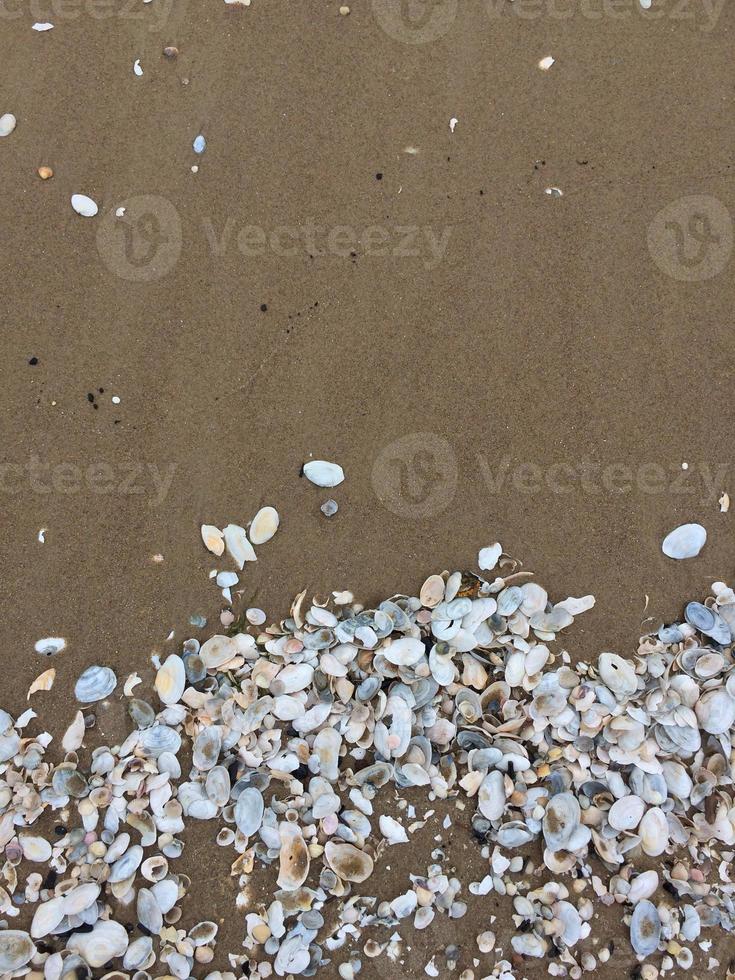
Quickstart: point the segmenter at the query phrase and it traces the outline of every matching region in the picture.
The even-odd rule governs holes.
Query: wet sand
[[[280,617],[295,592],[350,588],[367,602],[417,588],[430,571],[470,566],[480,546],[499,540],[559,598],[593,592],[598,603],[564,638],[573,658],[590,659],[604,649],[631,654],[646,615],[658,624],[732,572],[732,514],[721,514],[716,500],[731,484],[732,271],[731,53],[735,14],[726,6],[713,24],[691,4],[684,19],[668,3],[646,18],[635,3],[577,9],[571,18],[486,5],[440,3],[412,28],[395,20],[391,5],[355,0],[346,18],[335,3],[176,4],[154,2],[100,15],[92,5],[4,8],[0,35],[1,111],[17,115],[18,129],[0,143],[3,179],[3,378],[2,465],[4,707],[19,712],[30,682],[47,664],[32,651],[41,635],[67,636],[54,691],[37,697],[35,709],[64,727],[71,716],[73,681],[93,659],[142,674],[172,628],[181,639],[194,612],[216,621],[221,605],[198,534],[199,523],[244,523],[266,502],[280,510],[282,528],[243,577],[244,600]],[[471,951],[478,930],[473,916],[414,937],[404,976],[415,976],[449,938]],[[687,519],[705,523],[710,538],[699,560],[676,564],[659,552],[663,534]],[[242,934],[227,882],[212,874],[194,895],[228,920],[217,952],[236,948]],[[325,494],[298,476],[309,456],[340,461],[348,479]],[[85,221],[71,211],[69,196],[80,191],[99,202],[100,216]],[[418,857],[392,859],[395,893]],[[318,507],[331,494],[341,510],[329,521]],[[197,159],[190,144],[201,131],[208,149]],[[368,979],[390,968],[379,960],[364,967]],[[48,18],[56,27],[37,35],[30,24]],[[548,73],[535,67],[549,53],[557,61]],[[42,163],[56,171],[45,183],[35,173]],[[173,62],[160,54],[168,43],[181,51]],[[124,231],[113,223],[120,206],[127,207]]]

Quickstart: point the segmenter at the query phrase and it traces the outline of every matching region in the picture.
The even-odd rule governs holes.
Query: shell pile
[[[457,572],[431,575],[416,596],[397,595],[370,610],[344,591],[309,603],[301,592],[286,619],[263,630],[251,615],[227,634],[188,640],[157,665],[152,703],[133,696],[136,674],[122,686],[109,666],[91,665],[79,676],[74,693],[82,706],[56,747],[50,733],[33,731],[35,712],[0,713],[0,926],[0,975],[80,979],[107,968],[110,977],[312,976],[341,949],[338,975],[349,980],[359,973],[364,957],[399,957],[401,919],[424,931],[437,915],[464,916],[467,896],[503,895],[516,932],[504,948],[486,921],[463,977],[523,977],[526,961],[547,958],[549,974],[577,978],[611,955],[592,928],[598,906],[616,906],[627,924],[643,978],[691,965],[708,929],[735,930],[735,884],[730,877],[735,841],[733,770],[735,593],[719,582],[705,603],[688,603],[683,620],[644,637],[633,660],[603,651],[594,663],[573,665],[567,652],[552,650],[558,633],[595,602],[591,596],[551,603],[544,588],[512,570],[495,578]],[[416,788],[429,801],[465,810],[487,872],[480,881],[463,882],[443,866],[443,851],[396,896],[369,896],[369,880],[392,846],[402,846],[424,824],[405,797]],[[188,930],[178,927],[189,880],[175,869],[187,824],[205,821],[214,843],[232,850],[243,948],[228,951],[232,973],[207,973],[215,954],[218,924],[204,920]],[[113,696],[125,698],[132,730],[120,744],[102,745],[91,722]],[[202,528],[206,546],[248,558],[242,528]],[[428,961],[426,975],[441,976],[458,962],[456,946]],[[254,521],[256,542],[276,531],[278,515],[265,508]],[[268,905],[254,901],[251,886],[254,873],[266,874],[272,889]],[[499,544],[480,553],[484,570],[507,566]],[[386,797],[398,798],[405,822],[381,811]]]

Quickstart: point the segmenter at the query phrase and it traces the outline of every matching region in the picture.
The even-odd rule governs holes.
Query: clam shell
[[[28,933],[21,930],[0,930],[0,974],[11,974],[27,965],[36,953],[36,947]]]
[[[553,852],[564,850],[573,838],[580,822],[581,812],[579,803],[573,793],[565,792],[553,796],[546,808],[543,819],[543,833],[547,847]]]
[[[645,802],[635,795],[629,795],[618,800],[612,805],[608,813],[608,819],[610,826],[619,831],[627,831],[634,830],[640,822],[645,810]]]
[[[382,649],[382,652],[388,662],[398,666],[412,666],[419,662],[425,655],[425,647],[423,641],[417,638],[409,637],[400,637]]]
[[[640,822],[638,829],[642,848],[647,855],[655,857],[663,853],[669,842],[669,833],[666,815],[663,810],[658,807],[651,807],[644,815]]]
[[[259,830],[262,824],[264,812],[264,804],[263,797],[260,791],[253,787],[247,787],[240,794],[236,802],[234,816],[237,827],[245,837],[251,837]]]
[[[233,659],[238,653],[237,643],[233,638],[223,635],[214,635],[207,640],[200,649],[199,656],[202,662],[207,669],[215,669],[223,665]]]
[[[210,771],[217,763],[220,755],[222,744],[222,728],[217,725],[210,725],[198,734],[194,740],[193,747],[193,763],[195,767],[203,771]]]
[[[342,467],[337,464],[321,460],[313,460],[304,464],[302,471],[304,476],[312,483],[317,486],[324,488],[329,488],[334,487],[340,484],[344,481],[345,477]]]
[[[223,534],[216,526],[204,524],[201,527],[201,536],[204,544],[209,552],[219,557],[224,553],[225,544]]]
[[[373,871],[373,859],[364,851],[349,843],[339,843],[329,840],[325,846],[324,856],[328,865],[342,880],[356,883],[360,883],[368,879]]]
[[[719,735],[729,731],[735,722],[735,701],[723,687],[705,692],[695,706],[695,713],[701,727],[705,732],[714,735]]]
[[[147,936],[141,936],[132,942],[125,953],[123,960],[123,968],[126,970],[131,970],[135,971],[144,969],[148,962],[153,951],[153,941],[151,937]]]
[[[52,846],[44,837],[25,835],[20,835],[19,840],[23,853],[25,859],[35,863],[45,863],[49,861],[52,855]]]
[[[242,570],[246,562],[256,561],[257,557],[251,543],[248,539],[245,530],[240,526],[232,524],[228,524],[223,531],[224,538],[227,549],[230,555],[233,559],[239,570]]]
[[[116,674],[108,667],[94,665],[87,668],[78,679],[75,686],[75,697],[81,703],[91,703],[102,700],[112,694],[117,684]]]
[[[112,959],[124,956],[129,944],[127,930],[120,924],[113,921],[98,921],[90,932],[72,934],[67,943],[68,949],[79,954],[92,969],[99,969]]]
[[[186,673],[183,660],[177,654],[170,654],[156,674],[155,687],[161,701],[167,705],[176,704],[182,697],[186,684]]]
[[[493,822],[500,820],[505,809],[506,796],[503,773],[497,770],[492,770],[483,780],[478,792],[478,809],[487,819]]]
[[[280,842],[278,887],[286,891],[294,891],[302,886],[308,876],[310,864],[310,857],[308,848],[298,825],[283,820],[279,826],[279,832]]]
[[[138,743],[146,756],[156,758],[165,752],[177,753],[181,745],[181,736],[173,729],[164,725],[158,724],[138,732]]]
[[[267,542],[274,536],[279,526],[280,520],[278,512],[272,506],[267,506],[260,509],[251,523],[249,529],[249,537],[252,544],[259,545]]]
[[[17,123],[16,117],[11,113],[4,113],[0,118],[0,138],[8,136],[15,130]]]
[[[152,934],[157,935],[163,927],[163,914],[155,895],[152,890],[144,887],[138,890],[136,902],[136,909],[137,919],[140,924]]]
[[[630,662],[612,653],[601,653],[598,659],[598,668],[601,679],[607,688],[614,693],[619,700],[629,698],[637,689],[638,680],[634,667]]]
[[[270,692],[277,696],[297,693],[305,689],[311,684],[315,669],[307,663],[288,665],[282,669],[270,683]]]
[[[662,544],[662,551],[668,557],[679,560],[695,557],[700,553],[706,542],[707,532],[701,524],[691,523],[678,526],[666,536]]]
[[[478,566],[481,570],[490,571],[495,568],[502,554],[502,547],[500,543],[496,542],[494,544],[481,549],[478,554]]]
[[[644,958],[655,952],[659,944],[661,933],[661,921],[656,907],[649,900],[642,900],[635,906],[631,920],[630,933],[631,945],[638,956]]]
[[[71,197],[71,205],[74,211],[81,216],[86,217],[94,217],[98,212],[98,207],[94,200],[87,196],[82,194],[73,194]]]

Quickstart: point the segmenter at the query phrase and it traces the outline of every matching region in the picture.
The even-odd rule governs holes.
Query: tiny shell
[[[267,542],[274,536],[279,526],[280,520],[278,512],[272,506],[267,506],[260,509],[251,523],[249,530],[250,541],[255,545],[259,545]]]
[[[98,207],[94,200],[87,196],[82,194],[74,194],[71,198],[71,204],[74,211],[81,216],[86,217],[93,217],[97,215],[98,211]]]
[[[16,127],[17,121],[15,116],[11,113],[4,113],[0,118],[0,138],[10,135]]]
[[[66,640],[61,637],[48,637],[37,641],[34,645],[35,652],[45,656],[50,656],[55,655],[63,651],[66,647]]]
[[[324,488],[331,488],[337,486],[343,482],[345,477],[342,467],[337,464],[321,460],[313,460],[304,464],[303,469],[303,475],[312,483],[317,486]]]

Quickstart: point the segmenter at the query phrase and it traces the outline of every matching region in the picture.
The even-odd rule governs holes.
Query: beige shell
[[[309,873],[310,861],[309,851],[299,826],[284,820],[279,826],[279,835],[281,844],[279,856],[279,866],[278,887],[287,891],[294,891],[303,885]]]
[[[249,538],[253,545],[259,545],[267,542],[275,535],[280,523],[280,518],[278,512],[272,506],[267,506],[260,509],[251,523],[249,530]]]
[[[349,843],[339,843],[332,841],[328,841],[325,847],[325,858],[329,866],[342,880],[357,883],[363,882],[369,878],[373,871],[374,863],[370,855]]]

